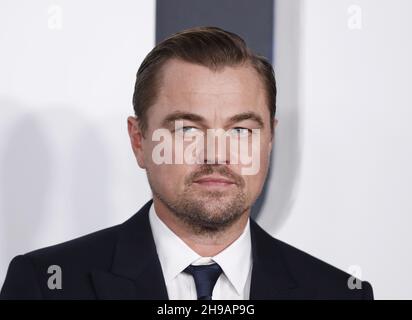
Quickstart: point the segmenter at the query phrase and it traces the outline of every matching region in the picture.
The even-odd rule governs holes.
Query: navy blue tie
[[[196,287],[197,295],[198,300],[212,300],[212,292],[217,280],[222,272],[221,267],[216,263],[208,265],[190,265],[183,271],[192,275],[194,279]]]

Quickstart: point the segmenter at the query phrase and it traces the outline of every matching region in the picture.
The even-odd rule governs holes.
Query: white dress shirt
[[[155,243],[166,285],[168,296],[170,300],[197,300],[196,288],[193,277],[182,271],[191,264],[198,265],[210,264],[215,262],[219,264],[223,271],[216,283],[213,292],[213,300],[249,300],[252,260],[250,231],[250,226],[249,219],[243,232],[237,240],[214,257],[202,257],[194,251],[167,226],[157,215],[152,204],[149,213],[149,219]]]

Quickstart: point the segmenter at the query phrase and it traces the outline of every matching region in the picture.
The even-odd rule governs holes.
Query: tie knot
[[[212,300],[212,292],[217,280],[222,272],[221,267],[216,263],[208,265],[190,265],[183,271],[192,275],[194,279],[196,287],[198,300]]]

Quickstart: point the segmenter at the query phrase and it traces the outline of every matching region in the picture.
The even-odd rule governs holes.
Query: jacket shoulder
[[[305,288],[310,292],[310,296],[319,299],[373,299],[373,289],[369,282],[363,281],[344,271],[306,252],[272,236],[258,226],[260,230],[261,236],[266,244],[265,250],[271,250],[271,257],[281,259],[285,267],[300,288]]]
[[[37,263],[50,262],[54,260],[65,261],[71,261],[75,263],[80,261],[84,263],[88,261],[103,258],[111,252],[116,241],[118,232],[121,225],[118,225],[104,229],[67,241],[54,245],[46,247],[23,254]]]
[[[58,297],[60,293],[79,292],[79,299],[94,299],[94,293],[90,284],[90,270],[97,269],[109,269],[117,237],[118,231],[121,225],[112,227],[94,232],[62,243],[32,251],[25,254],[14,257],[10,263],[5,280],[0,295],[0,299],[38,299]],[[54,290],[50,289],[50,280],[52,276],[59,272],[64,290]]]

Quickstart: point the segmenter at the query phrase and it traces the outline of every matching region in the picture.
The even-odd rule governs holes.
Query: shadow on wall
[[[72,210],[71,214],[74,230],[82,234],[87,233],[101,225],[105,225],[105,221],[107,221],[111,213],[110,200],[110,187],[109,174],[110,170],[109,155],[107,151],[107,147],[98,131],[91,125],[86,124],[77,131],[75,141],[71,153],[72,157],[71,164],[73,174],[69,184],[69,198],[72,199]]]
[[[300,66],[299,52],[300,34],[301,1],[276,0],[275,5],[275,61],[274,66],[278,90],[277,99],[277,112],[276,116],[279,120],[275,134],[275,139],[271,157],[271,167],[262,193],[252,209],[252,214],[262,227],[273,235],[283,226],[290,214],[294,199],[299,176],[301,153],[301,133],[299,92]]]
[[[14,123],[7,132],[2,132],[3,145],[0,155],[0,186],[1,240],[1,254],[2,260],[21,252],[22,248],[29,248],[45,218],[47,198],[50,189],[53,166],[49,143],[47,138],[38,120],[30,114],[23,114],[23,108],[15,103],[2,101],[1,105],[2,113],[6,110],[13,110],[3,120],[13,117]]]
[[[94,231],[105,225],[111,210],[110,204],[109,175],[110,166],[105,144],[97,128],[83,117],[73,112],[74,108],[62,106],[52,106],[33,112],[30,108],[11,101],[0,100],[0,107],[2,111],[0,150],[0,287],[4,278],[8,264],[15,255],[36,249],[40,246],[50,245]]]

